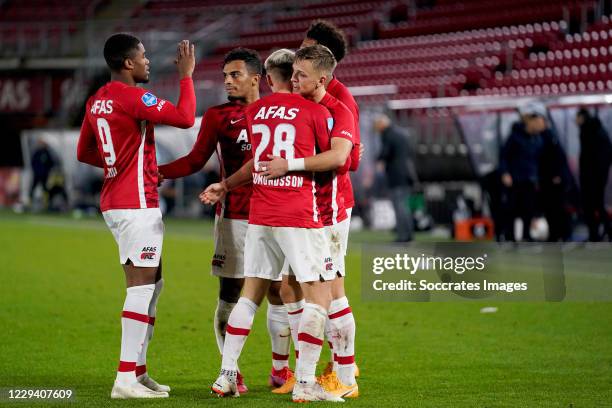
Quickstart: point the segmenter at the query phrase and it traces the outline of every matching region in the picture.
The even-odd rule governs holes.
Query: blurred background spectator
[[[45,204],[43,205],[45,208],[49,198],[49,191],[48,184],[49,176],[56,163],[50,150],[48,145],[44,140],[40,139],[37,143],[36,149],[34,151],[31,158],[31,164],[33,179],[30,188],[30,201],[34,206],[35,200],[35,194],[37,187],[42,188],[41,199]]]
[[[599,118],[593,115],[585,108],[581,108],[576,114],[576,122],[580,129],[580,152],[579,161],[580,189],[584,216],[589,232],[589,241],[600,241],[604,232],[611,240],[612,234],[609,215],[605,207],[605,199],[604,195],[608,179],[609,170],[612,157],[612,148],[608,133],[603,127]]]
[[[380,134],[382,145],[378,160],[385,173],[385,177],[396,218],[396,224],[397,242],[408,242],[413,240],[413,220],[410,208],[410,189],[418,180],[413,160],[413,152],[410,146],[410,141],[408,136],[403,130],[392,124],[390,118],[384,114],[379,114],[374,121],[374,128]]]
[[[547,129],[546,118],[546,109],[542,104],[531,103],[518,109],[522,119],[512,126],[512,131],[501,151],[500,160],[500,170],[503,184],[506,188],[508,215],[505,228],[505,236],[507,240],[515,241],[515,220],[518,218],[522,220],[522,236],[525,241],[531,241],[531,230],[532,222],[538,214],[538,197],[540,190],[540,165],[546,142],[542,134]]]

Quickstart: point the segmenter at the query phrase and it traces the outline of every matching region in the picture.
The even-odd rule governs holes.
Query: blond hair
[[[316,71],[330,75],[332,74],[337,64],[336,60],[330,49],[322,45],[319,44],[302,48],[295,53],[295,60],[298,61],[308,60],[312,62],[313,67]]]
[[[295,54],[293,51],[286,49],[279,49],[270,54],[265,61],[264,66],[266,73],[273,75],[284,82],[290,82],[293,71],[293,65],[295,58]]]

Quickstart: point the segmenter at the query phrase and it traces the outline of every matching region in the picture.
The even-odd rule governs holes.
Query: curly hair
[[[223,67],[229,63],[233,61],[243,61],[245,64],[249,73],[262,75],[262,62],[260,57],[257,51],[251,49],[239,47],[230,51],[225,55],[223,63]]]
[[[340,62],[346,54],[347,50],[347,41],[343,31],[332,23],[324,20],[314,20],[311,24],[306,33],[306,38],[314,40],[319,44],[323,45],[330,49],[337,62]]]

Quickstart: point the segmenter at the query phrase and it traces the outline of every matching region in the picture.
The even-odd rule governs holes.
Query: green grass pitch
[[[216,302],[217,282],[209,273],[212,242],[211,223],[167,220],[163,259],[166,285],[159,304],[155,335],[150,347],[148,366],[153,377],[173,387],[170,399],[150,401],[110,401],[109,396],[119,356],[120,334],[120,314],[124,297],[124,281],[114,240],[100,218],[76,221],[66,217],[24,215],[20,216],[0,212],[0,388],[70,388],[76,391],[76,402],[0,402],[0,406],[167,407],[252,407],[289,406],[291,397],[271,395],[266,383],[270,365],[270,347],[265,326],[265,310],[260,310],[239,363],[251,392],[238,399],[217,399],[208,391],[218,372],[220,360],[213,334],[212,317]],[[390,236],[356,234],[349,247],[347,288],[357,323],[357,361],[361,371],[359,399],[346,401],[346,407],[612,407],[612,303],[501,303],[496,314],[479,314],[479,309],[488,303],[365,303],[360,300],[359,241]]]

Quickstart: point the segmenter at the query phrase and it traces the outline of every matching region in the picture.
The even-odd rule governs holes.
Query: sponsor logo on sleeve
[[[156,96],[149,92],[146,93],[141,96],[141,99],[145,106],[149,107],[154,106],[157,104],[157,100]]]
[[[342,130],[340,133],[352,139],[353,137],[351,133],[345,130]]]

